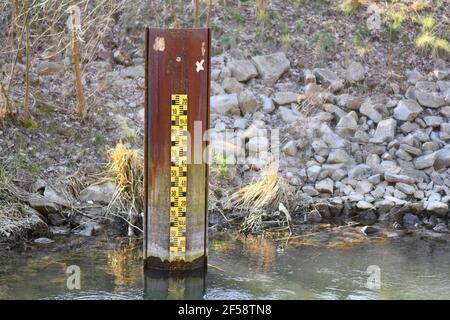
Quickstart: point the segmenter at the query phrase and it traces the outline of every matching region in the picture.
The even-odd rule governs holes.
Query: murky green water
[[[143,275],[140,245],[126,240],[71,238],[61,238],[51,245],[33,247],[21,252],[9,252],[0,254],[0,299],[134,299],[175,298],[236,299],[450,299],[450,243],[412,239],[399,239],[386,244],[376,244],[350,249],[333,249],[309,247],[289,247],[282,250],[269,240],[257,239],[237,240],[229,236],[226,240],[211,240],[209,270],[206,277],[195,275],[185,278],[174,277],[168,278],[156,274]],[[71,274],[66,274],[67,266],[79,265],[81,274],[81,290],[68,290],[66,281]],[[367,268],[372,265],[380,266],[381,289],[368,289],[367,284]]]

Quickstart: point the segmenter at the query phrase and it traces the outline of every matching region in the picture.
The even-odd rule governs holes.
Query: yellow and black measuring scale
[[[187,199],[187,176],[188,128],[188,96],[185,94],[171,94],[171,158],[170,181],[170,254],[171,261],[177,259],[184,260],[186,249],[186,229]]]
[[[210,56],[210,30],[205,28],[191,29],[170,29],[146,28],[145,73],[145,175],[144,254],[145,266],[150,269],[175,270],[188,270],[206,268],[207,254],[207,219],[208,169],[206,161],[201,155],[206,154],[207,143],[203,138],[209,126]]]

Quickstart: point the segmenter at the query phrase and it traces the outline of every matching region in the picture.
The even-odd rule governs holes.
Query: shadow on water
[[[450,244],[445,242],[426,241],[413,237],[394,240],[388,243],[364,245],[346,249],[311,247],[306,246],[286,247],[270,240],[259,237],[242,239],[227,234],[210,239],[208,274],[196,272],[182,275],[164,272],[143,272],[141,242],[127,239],[89,238],[74,237],[57,239],[54,243],[47,245],[35,245],[21,252],[14,251],[0,252],[0,299],[240,299],[450,299],[450,270],[447,265],[450,260]],[[79,265],[81,280],[80,289],[69,290],[67,284],[69,275],[66,268]],[[381,289],[368,289],[368,267],[374,265],[380,267]]]

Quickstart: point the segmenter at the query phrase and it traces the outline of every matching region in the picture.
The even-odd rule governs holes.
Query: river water
[[[448,242],[429,241],[411,237],[393,240],[386,243],[364,245],[354,248],[334,249],[319,247],[282,245],[264,238],[252,238],[242,239],[229,234],[210,240],[209,268],[206,276],[196,274],[185,277],[152,274],[143,275],[142,264],[141,243],[126,239],[90,238],[61,238],[49,245],[34,245],[20,251],[9,251],[0,253],[0,299],[154,299],[158,298],[181,299],[401,299],[450,299],[450,246]],[[66,273],[69,266],[78,266],[80,271],[80,289],[69,289],[67,285],[68,279],[72,274]]]

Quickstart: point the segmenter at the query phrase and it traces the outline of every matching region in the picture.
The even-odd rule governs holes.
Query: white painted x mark
[[[204,61],[204,59],[202,59],[199,63],[197,60],[196,65],[196,72],[203,71],[204,69],[204,65],[203,67]]]

